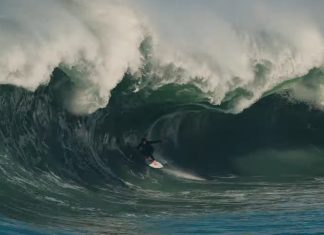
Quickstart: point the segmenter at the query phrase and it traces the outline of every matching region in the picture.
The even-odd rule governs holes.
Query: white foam
[[[63,66],[68,73],[73,67],[73,71],[80,71],[74,79],[78,79],[80,84],[84,80],[84,85],[79,86],[74,95],[74,102],[70,105],[74,112],[87,112],[83,107],[88,107],[90,112],[106,104],[108,100],[109,92],[121,79],[128,69],[136,70],[140,65],[141,56],[138,49],[143,37],[141,26],[133,11],[127,7],[115,1],[96,0],[92,1],[60,0],[32,0],[27,2],[14,0],[3,0],[0,4],[0,84],[11,84],[24,87],[33,91],[41,84],[48,83],[53,69],[58,66]]]
[[[214,104],[220,104],[228,92],[232,91],[241,87],[250,93],[249,97],[239,99],[232,111],[239,112],[248,107],[259,99],[263,94],[284,81],[307,74],[311,68],[323,66],[324,50],[323,30],[321,26],[323,17],[320,12],[313,9],[323,7],[323,3],[312,4],[307,1],[292,2],[262,1],[251,0],[238,3],[237,1],[210,1],[204,0],[200,1],[184,0],[172,4],[162,3],[155,1],[141,0],[144,14],[152,29],[154,42],[154,48],[160,64],[173,64],[186,70],[181,78],[177,76],[169,77],[170,82],[185,83],[194,81],[193,77],[201,77],[203,82],[197,85],[207,93]],[[263,74],[256,75],[256,64],[261,64],[266,68]]]
[[[110,90],[120,81],[127,70],[136,71],[142,66],[139,46],[148,32],[153,35],[154,63],[158,65],[155,72],[164,78],[153,82],[157,87],[167,83],[194,83],[207,93],[213,104],[220,104],[228,92],[241,88],[249,92],[250,96],[239,98],[231,112],[240,112],[258,100],[263,94],[284,81],[307,74],[310,69],[323,66],[324,49],[322,13],[316,9],[322,9],[324,3],[303,1],[294,2],[264,1],[251,0],[238,3],[233,1],[204,1],[181,0],[173,2],[141,0],[135,1],[94,0],[90,1],[80,0],[32,0],[28,1],[2,0],[0,4],[0,84],[12,84],[34,90],[41,84],[47,83],[54,68],[60,66],[79,84],[75,89],[67,106],[74,113],[89,113],[107,104]],[[183,69],[174,76],[164,71],[163,65],[172,64]],[[256,64],[262,64],[265,69],[263,75],[256,75]],[[319,91],[319,104],[324,102]],[[316,101],[318,96],[310,98]],[[202,79],[197,83],[197,77]]]

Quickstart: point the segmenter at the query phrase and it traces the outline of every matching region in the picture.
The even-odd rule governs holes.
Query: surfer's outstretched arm
[[[136,147],[138,150],[142,147],[142,143],[141,143]]]
[[[160,143],[163,141],[161,140],[156,140],[154,141],[148,141],[149,144],[153,144]]]

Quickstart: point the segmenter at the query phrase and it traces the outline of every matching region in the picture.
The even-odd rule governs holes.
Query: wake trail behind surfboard
[[[190,180],[202,181],[207,180],[203,178],[195,175],[193,173],[185,172],[185,171],[174,168],[162,168],[164,169],[160,169],[167,174],[174,176],[178,178],[181,178],[189,180]]]

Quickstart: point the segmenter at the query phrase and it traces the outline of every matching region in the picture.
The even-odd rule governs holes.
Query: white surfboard
[[[149,166],[156,169],[160,169],[163,168],[163,165],[159,162],[155,160],[150,163],[148,163]]]

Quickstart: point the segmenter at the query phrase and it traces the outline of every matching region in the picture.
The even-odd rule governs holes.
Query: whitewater
[[[128,0],[0,0],[0,234],[272,234],[323,234],[324,132],[324,30],[323,3],[319,1],[289,0],[283,2],[262,0],[249,0],[242,2],[231,0],[180,0],[176,1]],[[154,156],[166,166],[161,170],[152,169],[145,165],[136,147],[144,135],[149,139],[163,139],[162,144],[156,145]]]
[[[136,4],[125,1],[61,1],[46,1],[34,0],[26,2],[3,0],[1,4],[1,66],[1,84],[10,84],[34,90],[41,84],[48,84],[54,68],[61,67],[77,84],[67,102],[69,110],[78,113],[89,113],[107,104],[110,92],[123,77],[126,71],[137,73],[143,65],[143,57],[138,49],[147,36],[152,38],[150,56],[153,69],[150,79],[155,81],[155,88],[169,83],[186,84],[194,84],[206,94],[211,103],[218,105],[222,103],[228,94],[238,89],[244,90],[247,95],[239,98],[231,111],[240,112],[261,98],[264,94],[283,82],[305,75],[312,69],[321,67],[323,63],[323,42],[320,13],[312,12],[315,3],[308,7],[302,1],[291,9],[288,3],[275,4],[268,1],[253,1],[235,6],[240,9],[228,15],[223,13],[233,9],[228,9],[231,3],[206,1],[202,4],[193,1],[181,10],[182,2],[175,4],[179,11],[169,10],[171,3],[165,4],[155,1],[140,1]],[[311,97],[306,90],[299,98],[313,101],[321,106],[322,97]]]

